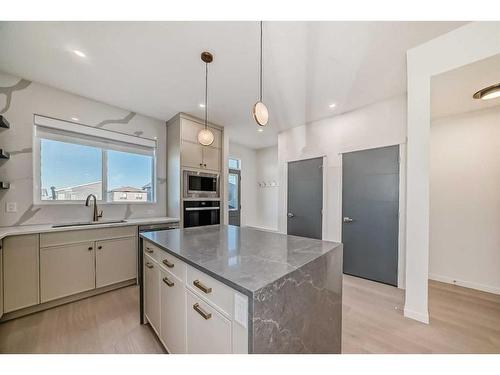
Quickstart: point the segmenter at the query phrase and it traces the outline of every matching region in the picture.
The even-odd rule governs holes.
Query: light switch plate
[[[246,328],[247,327],[248,317],[248,302],[247,298],[237,293],[235,293],[234,298],[234,317],[235,321],[241,325]]]
[[[6,202],[6,212],[17,212],[17,202]]]

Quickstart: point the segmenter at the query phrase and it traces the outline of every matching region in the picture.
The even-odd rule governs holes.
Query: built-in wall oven
[[[220,198],[219,189],[219,174],[213,173],[200,172],[192,171],[185,170],[183,173],[184,177],[184,194],[184,198]]]
[[[184,201],[184,228],[192,227],[209,225],[220,224],[220,201],[216,200],[209,201],[201,200],[195,200],[191,201]]]

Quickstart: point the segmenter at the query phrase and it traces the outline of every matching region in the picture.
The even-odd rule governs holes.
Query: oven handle
[[[213,210],[218,210],[221,208],[217,206],[218,207],[193,207],[185,208],[185,211],[196,211]]]

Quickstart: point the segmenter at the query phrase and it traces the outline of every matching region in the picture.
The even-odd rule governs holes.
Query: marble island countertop
[[[147,218],[137,218],[127,219],[123,222],[105,223],[107,222],[89,225],[58,227],[54,228],[53,225],[62,224],[64,223],[29,225],[12,226],[8,227],[0,227],[0,240],[8,236],[15,235],[41,233],[62,231],[75,230],[80,230],[96,228],[105,228],[123,226],[155,224],[171,223],[178,222],[179,218],[163,217],[149,217]]]
[[[149,240],[161,248],[175,256],[245,294],[252,296],[254,292],[302,267],[308,263],[335,249],[341,249],[342,245],[338,243],[288,235],[272,232],[259,230],[254,228],[223,225],[209,226],[163,231],[141,233],[141,237]]]

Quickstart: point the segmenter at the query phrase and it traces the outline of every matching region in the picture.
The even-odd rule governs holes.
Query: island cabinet
[[[188,353],[248,353],[247,318],[246,311],[242,314],[244,322],[236,322],[234,308],[236,301],[243,301],[243,309],[248,308],[247,297],[189,265],[173,255],[165,251],[148,241],[143,241],[143,262],[144,311],[145,317],[157,334],[160,340],[169,353],[175,354]]]

